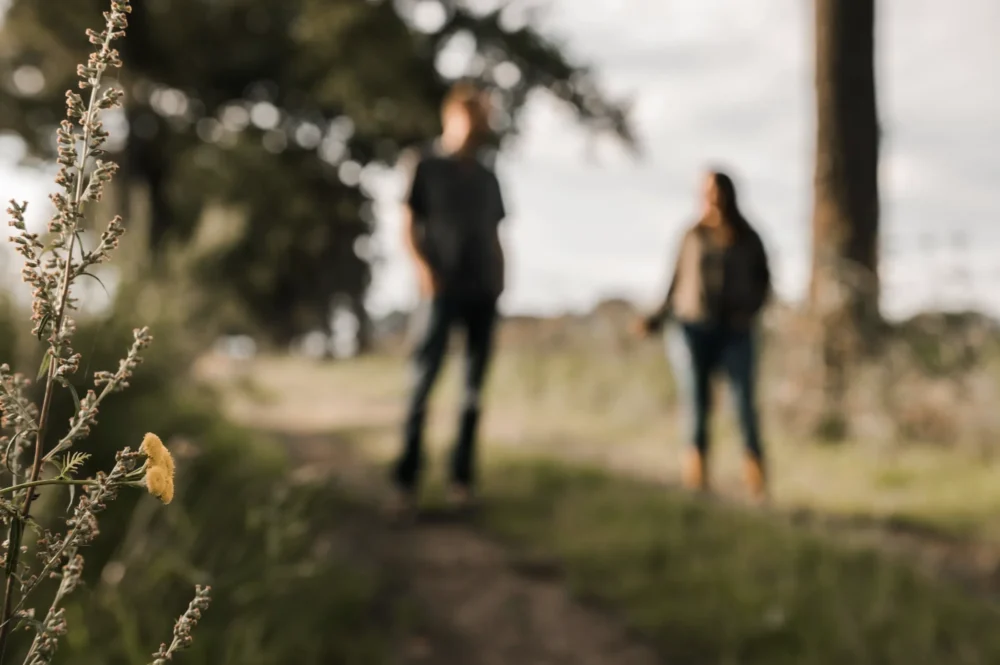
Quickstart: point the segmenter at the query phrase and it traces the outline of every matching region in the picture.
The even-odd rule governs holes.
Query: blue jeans
[[[712,407],[711,381],[720,368],[728,375],[735,400],[736,409],[747,454],[759,461],[763,460],[755,393],[756,371],[756,345],[754,331],[746,329],[735,329],[721,325],[693,323],[683,323],[671,327],[667,334],[667,352],[676,377],[678,386],[690,409],[691,427],[690,432],[691,442],[700,453],[707,453],[709,442],[709,423]]]

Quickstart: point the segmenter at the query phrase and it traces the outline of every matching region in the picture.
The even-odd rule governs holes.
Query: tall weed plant
[[[84,240],[84,223],[87,206],[100,200],[118,165],[103,159],[103,147],[109,135],[101,121],[102,112],[120,107],[124,92],[106,79],[109,72],[123,65],[113,44],[124,37],[131,8],[128,0],[112,0],[103,31],[87,30],[93,49],[87,63],[78,66],[79,91],[66,91],[66,115],[57,132],[59,172],[55,180],[60,190],[51,197],[54,208],[45,236],[29,231],[25,217],[28,204],[12,201],[8,213],[15,233],[10,240],[24,260],[22,278],[32,289],[32,333],[44,347],[43,361],[35,379],[12,372],[9,365],[0,366],[0,409],[4,436],[0,440],[0,520],[8,535],[1,549],[4,585],[0,619],[0,665],[8,662],[14,651],[10,644],[13,631],[27,631],[32,638],[22,658],[25,665],[53,663],[59,643],[68,630],[64,601],[81,583],[84,561],[80,550],[98,538],[100,512],[123,490],[141,487],[168,505],[174,496],[174,459],[157,435],[148,432],[135,451],[127,446],[118,451],[112,469],[85,476],[89,455],[84,445],[98,419],[99,408],[110,395],[125,390],[152,337],[147,327],[135,329],[131,346],[116,368],[93,373],[93,385],[81,395],[72,379],[83,359],[73,348],[75,325],[72,315],[78,309],[73,286],[84,277],[94,279],[93,268],[109,260],[125,230],[121,218],[113,218],[90,250]],[[192,631],[209,603],[209,588],[197,586],[192,602],[174,625],[173,636],[151,655],[151,663],[163,665],[192,643]],[[37,521],[31,510],[43,488],[68,487],[71,498],[63,528],[50,530]],[[74,413],[60,431],[52,416],[56,392],[68,391],[74,403]],[[50,579],[55,586],[47,607],[35,607]],[[32,382],[42,384],[32,391]]]

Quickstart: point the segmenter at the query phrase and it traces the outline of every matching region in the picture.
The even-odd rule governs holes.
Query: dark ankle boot
[[[465,409],[461,416],[458,435],[453,452],[451,470],[451,481],[454,485],[471,488],[474,482],[475,468],[476,443],[479,419],[479,409]]]

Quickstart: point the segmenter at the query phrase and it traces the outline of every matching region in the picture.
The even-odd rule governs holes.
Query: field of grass
[[[655,481],[675,482],[679,472],[679,455],[683,448],[683,414],[677,409],[669,369],[657,344],[649,344],[612,354],[503,348],[495,361],[488,389],[483,431],[496,448],[580,459]],[[772,470],[774,507],[782,512],[820,515],[861,523],[869,520],[940,532],[941,538],[969,538],[982,543],[1000,544],[1000,459],[967,448],[875,439],[828,445],[792,436],[774,415],[763,422]],[[258,359],[238,370],[242,378],[231,380],[231,400],[238,415],[266,428],[274,424],[315,431],[338,427],[393,427],[398,423],[408,381],[403,357],[376,356],[362,359],[324,364],[301,359]],[[741,447],[724,389],[715,421],[712,472],[720,492],[735,497],[741,496]],[[452,434],[462,365],[456,358],[449,363],[435,398],[430,439],[445,445]],[[289,400],[295,404],[295,415],[286,415]]]
[[[928,578],[896,560],[864,547],[853,548],[756,512],[720,502],[699,500],[655,485],[622,479],[604,471],[551,463],[520,460],[489,467],[481,525],[518,548],[524,560],[552,559],[572,590],[622,614],[637,632],[652,641],[669,662],[756,665],[924,665],[952,664],[981,665],[1000,662],[1000,638],[995,630],[1000,614],[996,605],[970,598],[949,585]]]
[[[596,600],[654,643],[671,663],[895,664],[1000,662],[1000,642],[995,635],[1000,595],[1000,461],[980,449],[876,438],[831,445],[795,438],[769,408],[770,386],[762,394],[773,481],[773,504],[764,512],[743,505],[739,438],[724,394],[716,421],[712,469],[720,497],[703,502],[675,489],[683,434],[669,369],[658,344],[630,344],[600,353],[577,347],[502,346],[489,379],[481,461],[487,505],[477,525],[509,545],[528,569],[556,572],[579,596]],[[407,381],[405,357],[380,355],[349,361],[319,363],[299,358],[260,358],[242,365],[206,360],[200,375],[224,387],[229,413],[247,425],[358,440],[372,462],[381,464],[395,452]],[[444,452],[454,431],[462,364],[454,357],[435,397],[429,435],[432,482],[439,482]]]
[[[491,378],[482,462],[485,505],[475,525],[508,545],[525,572],[563,580],[579,597],[594,600],[653,643],[669,662],[717,664],[983,664],[1000,662],[996,574],[1000,560],[995,543],[1000,532],[1000,464],[968,450],[896,441],[857,441],[831,447],[782,435],[781,423],[767,423],[776,492],[770,510],[760,511],[740,503],[739,447],[727,407],[719,415],[715,468],[722,496],[704,501],[674,488],[680,442],[669,372],[657,348],[647,346],[608,356],[502,349]],[[400,411],[406,388],[405,362],[400,357],[378,356],[345,362],[317,363],[302,359],[261,358],[240,366],[206,363],[199,373],[224,388],[230,413],[242,422],[264,428],[282,428],[339,441],[351,439],[378,465],[395,452]],[[453,432],[460,363],[452,362],[436,397],[431,430],[431,485],[440,488],[441,456]],[[441,494],[433,488],[426,499],[432,506]]]
[[[487,426],[491,435],[506,441],[531,440],[540,445],[561,446],[568,442],[585,447],[613,466],[659,479],[676,479],[678,456],[683,447],[685,414],[676,406],[669,368],[655,345],[626,354],[590,355],[579,352],[548,354],[524,350],[499,357],[490,394],[496,413]],[[868,517],[918,523],[953,533],[1000,542],[1000,460],[973,449],[878,438],[828,445],[800,438],[784,427],[779,415],[767,406],[768,390],[765,385],[761,396],[764,432],[770,459],[776,505],[790,511],[811,511],[848,517]],[[714,422],[713,469],[721,489],[740,491],[741,447],[725,386],[720,385]]]

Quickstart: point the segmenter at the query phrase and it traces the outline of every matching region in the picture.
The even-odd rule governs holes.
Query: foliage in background
[[[187,247],[196,235],[206,207],[218,202],[236,205],[247,215],[234,240],[202,258],[202,276],[217,285],[219,301],[233,295],[275,341],[284,342],[326,318],[332,297],[340,293],[360,316],[374,254],[366,241],[375,224],[365,166],[394,163],[400,149],[433,136],[438,127],[438,105],[451,79],[439,73],[438,61],[445,49],[469,50],[472,77],[492,89],[500,110],[494,120],[498,138],[517,133],[519,117],[533,90],[546,89],[567,103],[586,126],[633,141],[624,106],[607,98],[591,71],[572,62],[559,45],[538,31],[514,3],[484,14],[465,1],[259,0],[147,0],[136,5],[126,55],[131,65],[121,82],[129,93],[122,118],[128,137],[119,146],[125,177],[122,198],[149,200],[150,246],[161,259],[171,242]],[[99,0],[54,3],[13,0],[0,34],[0,128],[14,131],[28,142],[34,156],[51,156],[50,142],[68,64],[80,53],[81,19]]]
[[[79,371],[83,356],[72,348],[76,326],[73,315],[79,304],[72,286],[109,259],[124,231],[121,219],[115,216],[97,242],[88,247],[83,238],[85,212],[101,197],[117,166],[101,159],[108,136],[100,113],[120,107],[122,90],[106,81],[105,74],[122,67],[114,42],[124,37],[130,5],[126,0],[112,0],[103,32],[85,31],[94,48],[85,64],[77,66],[77,89],[65,93],[66,117],[57,129],[59,192],[51,196],[55,209],[44,239],[27,228],[24,203],[10,202],[10,224],[17,233],[10,239],[24,259],[23,280],[32,287],[32,335],[44,343],[39,375],[41,399],[31,400],[29,377],[0,366],[0,401],[4,475],[0,495],[0,519],[7,531],[3,559],[5,583],[0,622],[0,662],[17,655],[8,642],[14,629],[26,628],[33,636],[23,655],[25,665],[50,663],[68,629],[65,603],[82,581],[84,560],[79,550],[95,541],[99,533],[98,516],[124,487],[144,487],[166,504],[174,495],[174,460],[157,435],[147,434],[138,451],[118,447],[111,470],[88,476],[80,474],[91,453],[73,449],[87,439],[97,422],[98,409],[109,395],[127,388],[143,351],[153,339],[146,328],[134,330],[127,356],[111,371],[95,371],[82,397],[70,379]],[[165,663],[191,644],[191,632],[209,603],[207,587],[197,587],[194,599],[174,627],[173,638],[153,654],[154,664]],[[40,487],[67,486],[71,491],[68,519],[44,520],[34,506],[43,496]],[[62,434],[54,427],[52,407],[60,388],[72,395],[74,407]],[[33,595],[51,580],[59,580],[50,596],[48,610],[36,614]]]

